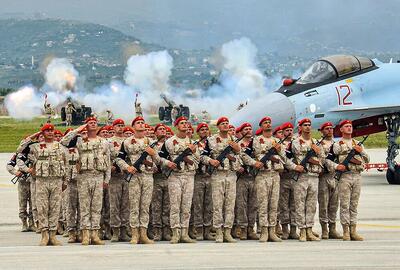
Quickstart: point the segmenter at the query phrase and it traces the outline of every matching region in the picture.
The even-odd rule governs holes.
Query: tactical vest
[[[357,143],[353,138],[352,143],[352,147],[349,147],[349,145],[343,141],[341,139],[338,143],[339,147],[338,157],[338,163],[342,163],[345,160],[349,153],[356,144],[357,146]],[[350,162],[348,166],[349,170],[353,172],[363,172],[365,163],[363,159],[360,155],[355,155],[354,158],[362,163],[359,165],[353,164],[355,163]]]
[[[229,145],[228,143],[229,141],[233,141],[235,140],[231,137],[226,138],[228,139],[223,139],[221,138],[217,135],[216,134],[214,138],[212,138],[213,143],[211,147],[211,158],[216,159],[221,152]],[[217,169],[217,170],[221,170],[228,171],[226,170],[238,171],[240,168],[240,164],[239,159],[240,158],[236,157],[236,161],[230,161],[227,157],[223,162]],[[234,156],[236,156],[233,150],[230,154]]]
[[[277,143],[278,141],[277,139],[273,138],[267,139],[260,136],[260,137],[255,139],[258,140],[258,141],[261,147],[261,151],[259,153],[257,150],[256,160],[259,161],[263,158],[268,151],[273,147],[273,143]],[[273,156],[279,160],[279,162],[273,162],[270,160],[267,161],[266,164],[261,170],[268,171],[274,171],[283,172],[284,168],[284,165],[282,159],[279,155],[275,155]]]
[[[79,161],[79,154],[78,149],[74,148],[68,148],[70,149],[66,149],[66,175],[70,180],[75,179],[78,173],[78,168],[77,168]]]
[[[185,140],[183,141],[175,136],[171,138],[172,142],[171,147],[168,149],[171,161],[175,160],[188,146],[186,145],[192,142],[189,138],[185,138]],[[177,169],[173,170],[176,172],[195,171],[197,168],[196,162],[194,162],[193,157],[191,154],[189,157],[194,163],[191,165],[185,162],[180,163],[181,169]]]
[[[35,145],[36,149],[35,175],[39,177],[60,177],[64,176],[65,172],[65,166],[63,158],[63,150],[61,146],[58,142],[53,142],[52,144],[48,144],[42,143]]]
[[[98,171],[103,172],[107,171],[108,167],[110,166],[109,162],[109,158],[106,154],[106,150],[105,147],[107,147],[103,139],[98,138],[94,140],[82,140],[82,142],[79,146],[79,150],[80,158],[79,156],[80,163],[79,161],[78,171]]]
[[[133,137],[131,137],[129,143],[124,143],[125,150],[129,159],[127,164],[133,165],[145,150],[151,143],[149,139],[146,136],[143,140],[141,139],[137,139]],[[147,166],[144,164],[142,164],[139,169],[143,172],[149,173],[153,173],[153,166]],[[153,163],[152,158],[149,156],[145,159],[151,163]]]
[[[300,164],[301,162],[305,157],[307,153],[311,148],[311,146],[300,138],[299,138],[295,140],[296,144],[300,147],[296,150],[300,152],[294,153],[294,161],[296,164]],[[319,174],[321,173],[323,168],[322,165],[315,165],[307,162],[306,169],[308,173]],[[320,160],[319,157],[314,156],[314,159]],[[316,141],[317,140],[313,139],[312,140],[315,145]]]

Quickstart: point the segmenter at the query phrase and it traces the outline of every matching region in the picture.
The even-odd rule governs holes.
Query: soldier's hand
[[[188,144],[188,148],[192,151],[193,154],[196,150],[196,146],[192,144]]]
[[[281,144],[277,143],[274,145],[274,147],[278,153],[279,152],[281,151]]]
[[[35,138],[40,134],[41,134],[41,131],[39,131],[29,136],[29,140],[30,138],[31,140]]]
[[[217,167],[221,164],[220,163],[218,160],[211,159],[209,162],[211,166],[216,167]]]
[[[114,173],[115,173],[117,169],[116,166],[112,166],[111,168],[111,172]]]
[[[33,168],[29,168],[28,170],[28,174],[29,173],[32,175],[34,175],[34,169]]]
[[[86,128],[87,126],[87,124],[84,124],[80,126],[75,130],[79,132],[80,132]]]
[[[15,175],[18,177],[22,176],[22,172],[21,171],[17,171]]]
[[[229,141],[228,143],[233,149],[236,153],[240,152],[240,148],[239,144],[238,144],[233,141]]]
[[[131,166],[130,165],[127,169],[128,173],[133,174],[135,174],[137,171],[135,167]]]
[[[245,169],[242,167],[240,167],[238,171],[241,175],[242,174],[245,172]]]
[[[336,170],[344,172],[346,169],[346,167],[342,164],[340,164],[336,166]]]
[[[354,149],[357,153],[361,153],[363,151],[362,146],[356,145],[355,144]]]
[[[260,161],[256,161],[255,165],[254,166],[255,168],[260,169],[265,165],[261,162]]]
[[[168,161],[167,167],[171,169],[176,169],[177,168],[177,164],[175,164],[175,163],[170,161],[169,163]]]
[[[320,154],[320,149],[317,145],[313,144],[311,146],[315,153],[318,155]]]
[[[148,146],[147,146],[145,150],[149,155],[153,157],[153,155],[154,157],[156,153],[155,150]]]
[[[301,165],[296,165],[295,171],[300,173],[304,172],[304,167]]]
[[[105,182],[103,182],[103,188],[106,189],[109,187],[109,184]]]

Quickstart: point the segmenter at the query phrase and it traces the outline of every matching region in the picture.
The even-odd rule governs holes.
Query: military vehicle
[[[71,102],[75,110],[72,114],[72,125],[80,125],[84,123],[85,119],[91,115],[92,111],[91,107],[86,107],[85,105],[76,103],[70,98],[68,98],[66,103]],[[61,107],[61,118],[64,123],[66,120],[66,116],[65,107],[66,106]]]
[[[185,116],[188,120],[190,117],[190,111],[189,107],[185,106],[184,107],[181,103],[178,107],[175,102],[168,98],[167,97],[166,95],[162,94],[159,96],[166,102],[168,106],[160,107],[159,108],[158,114],[159,116],[159,120],[163,122],[163,123],[170,124],[172,123],[172,118],[171,114],[173,110],[174,106],[177,110],[177,116],[175,117]]]

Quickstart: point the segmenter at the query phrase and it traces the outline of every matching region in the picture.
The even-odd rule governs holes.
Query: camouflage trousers
[[[129,195],[130,217],[130,227],[134,228],[143,227],[147,228],[149,223],[149,212],[150,204],[152,199],[153,185],[153,175],[146,173],[135,173],[132,177],[129,183]]]
[[[295,218],[295,211],[294,194],[294,190],[293,186],[295,182],[291,179],[292,175],[287,173],[283,173],[281,177],[280,183],[279,202],[278,201],[279,217],[280,223],[286,225],[284,224],[296,225]]]
[[[194,172],[188,172],[178,173],[172,172],[168,180],[168,188],[170,200],[170,225],[171,229],[176,228],[188,228],[189,226],[190,214],[193,195],[194,185]]]
[[[236,192],[236,172],[228,170],[230,171],[215,171],[211,177],[212,189],[213,213],[213,225],[215,228],[219,228],[223,226],[225,228],[232,228],[234,220],[234,215]]]
[[[255,180],[256,182],[257,197],[258,201],[259,222],[261,227],[273,227],[277,224],[278,206],[279,200],[280,178],[279,173],[275,171],[260,171]]]
[[[194,187],[192,203],[192,211],[191,216],[193,216],[193,224],[195,227],[210,226],[212,225],[212,212],[213,208],[212,199],[211,178],[207,175],[196,174],[194,180]]]
[[[36,202],[36,179],[31,177],[29,178],[30,184],[30,196],[31,194],[30,200],[32,212],[32,214],[34,222],[38,222],[38,218]]]
[[[62,191],[62,197],[60,210],[59,221],[65,223],[67,218],[68,199],[68,191],[69,187],[67,186],[65,190]]]
[[[168,189],[168,181],[163,175],[159,174],[154,174],[153,196],[151,204],[152,220],[152,226],[157,228],[168,227],[170,226],[169,218],[170,212],[170,201]]]
[[[297,182],[294,183],[294,194],[295,206],[296,216],[295,214],[296,225],[301,229],[306,228],[313,227],[314,223],[314,218],[316,213],[318,192],[318,176],[311,175],[303,172],[300,176]]]
[[[80,214],[79,205],[78,192],[78,188],[76,179],[73,179],[69,181],[68,186],[68,198],[67,217],[66,219],[68,231],[75,231],[79,229]]]
[[[130,213],[129,206],[129,183],[123,179],[122,173],[117,175],[113,175],[109,183],[109,193],[110,215],[110,226],[114,228],[124,227],[129,228],[129,217]]]
[[[45,178],[36,176],[36,193],[39,227],[41,231],[49,230],[52,231],[57,229],[57,225],[61,206],[62,180],[60,177],[47,177]]]
[[[98,172],[82,171],[77,177],[78,192],[80,213],[81,215],[80,224],[81,230],[87,229],[88,230],[96,230],[100,229],[100,222],[102,206],[103,192],[103,182],[104,176],[103,172]]]
[[[32,218],[32,204],[30,188],[30,182],[23,180],[25,181],[19,181],[18,184],[18,191],[19,211],[19,218],[22,219]]]
[[[108,225],[110,224],[110,190],[109,186],[103,186],[103,197],[102,202],[101,217],[100,222],[101,226]]]
[[[339,189],[333,173],[326,173],[319,177],[318,193],[319,213],[319,217],[320,223],[335,223],[339,204]]]
[[[353,225],[357,224],[357,209],[361,191],[361,173],[356,173],[349,172],[343,174],[339,182],[339,188],[340,210],[340,222],[344,225]]]
[[[254,227],[256,221],[257,211],[257,194],[256,190],[257,190],[255,181],[254,177],[250,176],[241,176],[236,183],[236,192],[235,215],[235,222],[237,226],[244,227]]]

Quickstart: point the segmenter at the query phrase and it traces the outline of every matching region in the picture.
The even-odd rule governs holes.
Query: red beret
[[[96,134],[98,135],[101,131],[109,129],[108,128],[108,126],[102,126],[104,127],[100,127],[97,132]]]
[[[136,116],[138,117],[134,118],[131,124],[132,127],[135,123],[135,122],[140,120],[145,121],[143,117],[141,116]]]
[[[192,133],[194,133],[194,129],[192,125],[189,125],[189,129],[191,129]]]
[[[246,122],[242,124],[238,129],[239,133],[240,132],[245,128],[248,127],[252,127],[252,125],[250,123]]]
[[[153,129],[152,128],[149,124],[145,123],[145,128],[149,129]]]
[[[324,123],[320,126],[320,130],[322,130],[327,127],[333,127],[333,124],[330,122],[326,122]]]
[[[41,130],[42,132],[46,130],[54,130],[54,125],[50,124],[51,123],[48,123],[44,124],[41,128]]]
[[[119,119],[114,120],[112,124],[112,126],[114,126],[120,124],[125,125],[124,120],[119,118]]]
[[[263,130],[260,128],[256,130],[255,135],[258,136],[262,134]]]
[[[348,120],[344,120],[340,122],[339,125],[340,128],[345,125],[347,124],[351,124],[352,126],[352,121]]]
[[[235,126],[234,126],[230,124],[228,127],[230,128],[228,129],[233,129],[231,128],[235,129]]]
[[[283,126],[280,126],[276,127],[273,131],[273,135],[274,135],[279,131],[283,130],[282,127]]]
[[[133,132],[131,133],[135,133],[133,128],[129,126],[125,126],[127,127],[124,127],[123,132],[124,133],[128,131]]]
[[[228,122],[229,124],[229,119],[226,117],[220,117],[217,121],[217,126],[222,123],[224,122]]]
[[[168,126],[166,126],[167,132],[171,133],[171,135],[174,135],[174,133],[172,129]]]
[[[174,126],[176,126],[180,123],[179,122],[183,121],[187,121],[187,118],[183,116],[182,116],[178,118],[177,118],[174,123]]]
[[[105,126],[105,129],[109,131],[114,130],[113,127],[114,126],[108,125],[110,126]]]
[[[97,121],[96,117],[92,116],[91,116],[87,118],[86,117],[85,123],[88,123],[90,121],[96,121],[97,123]]]
[[[293,130],[294,127],[292,123],[290,122],[284,122],[286,123],[282,124],[282,130],[284,130],[288,128],[292,128]]]
[[[298,123],[299,126],[303,125],[305,123],[310,123],[311,125],[311,120],[308,118],[303,118],[305,119],[301,119]]]
[[[270,117],[266,116],[267,117],[262,118],[259,123],[259,126],[261,126],[263,122],[268,121],[272,122],[272,119]]]
[[[68,134],[69,132],[73,130],[72,128],[68,128],[64,133],[64,136]]]
[[[207,123],[201,122],[203,123],[198,124],[196,130],[196,132],[199,132],[201,128],[205,127],[209,128]]]
[[[63,136],[63,133],[59,130],[54,130],[54,134],[58,134],[62,136]]]
[[[167,127],[162,123],[158,123],[154,128],[154,129],[156,132],[158,128],[163,127]]]

